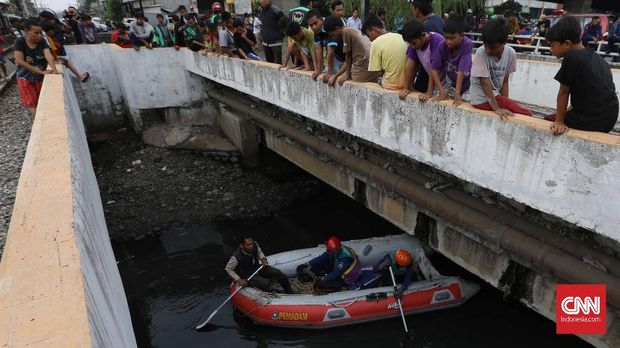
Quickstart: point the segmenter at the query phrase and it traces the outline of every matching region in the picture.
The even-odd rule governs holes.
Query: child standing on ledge
[[[560,69],[554,78],[561,84],[557,97],[557,107],[556,114],[544,118],[554,122],[550,127],[553,134],[558,135],[564,134],[569,128],[609,133],[614,127],[618,118],[619,106],[610,66],[602,57],[593,51],[586,49],[580,41],[581,29],[578,19],[571,17],[564,17],[547,32],[547,41],[549,42],[552,54],[558,58],[563,58]],[[569,97],[573,108],[568,108]]]
[[[530,111],[509,98],[509,75],[516,71],[517,58],[515,50],[511,47],[506,45],[509,33],[505,19],[491,19],[485,25],[482,32],[483,47],[478,48],[473,58],[470,93],[472,106],[478,109],[492,111],[499,115],[502,120],[516,113],[532,116]]]

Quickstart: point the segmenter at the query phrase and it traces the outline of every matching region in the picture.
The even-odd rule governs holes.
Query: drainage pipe
[[[443,196],[412,181],[317,138],[248,105],[242,99],[226,95],[217,91],[210,91],[208,96],[253,119],[261,126],[281,133],[317,152],[330,158],[343,166],[392,191],[411,201],[431,216],[442,219],[475,233],[483,239],[491,242],[524,260],[564,280],[574,283],[594,284],[603,283],[607,285],[607,302],[620,309],[620,279],[589,265],[551,245],[542,243],[538,240],[518,230],[493,219],[486,215],[459,202]]]

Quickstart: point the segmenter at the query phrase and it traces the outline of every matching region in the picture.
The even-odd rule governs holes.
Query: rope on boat
[[[314,295],[315,293],[315,285],[318,278],[313,272],[309,270],[305,270],[304,273],[308,274],[312,279],[311,281],[307,282],[301,282],[298,278],[293,278],[289,279],[292,288],[297,292],[301,294]]]

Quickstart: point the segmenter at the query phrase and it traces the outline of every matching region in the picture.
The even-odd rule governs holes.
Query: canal
[[[504,300],[501,293],[440,255],[434,254],[430,258],[441,273],[474,280],[483,287],[476,296],[461,307],[406,317],[409,327],[415,334],[412,341],[403,336],[401,322],[397,319],[321,331],[290,330],[256,326],[246,318],[234,314],[231,305],[225,306],[212,321],[214,328],[205,332],[196,332],[193,327],[205,318],[227,297],[230,280],[223,269],[231,252],[238,246],[240,234],[252,233],[267,255],[293,249],[316,246],[332,234],[344,240],[403,233],[400,230],[347,197],[328,187],[322,186],[310,197],[298,201],[273,216],[249,219],[225,220],[199,224],[174,224],[162,227],[162,234],[137,240],[115,241],[114,247],[130,308],[134,329],[140,347],[352,347],[394,347],[403,346],[426,347],[582,347],[589,346],[576,336],[555,335],[555,324],[512,300]]]

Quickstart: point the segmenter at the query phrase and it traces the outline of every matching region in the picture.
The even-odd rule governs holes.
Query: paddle
[[[356,288],[357,289],[353,289],[356,291],[359,290],[364,287],[378,279],[383,275],[380,274],[376,276],[372,279],[368,281],[361,286]]]
[[[400,312],[404,327],[406,333],[408,333],[408,328],[405,319],[400,298],[397,298],[397,301]],[[396,297],[397,290],[397,286],[396,284],[394,275],[391,267],[388,267],[389,269],[394,288],[395,295]]]
[[[198,330],[202,329],[217,313],[220,309],[238,293],[243,287],[244,286],[239,286],[235,291],[235,292],[228,297],[207,319],[206,321],[195,327],[197,328],[194,329]],[[251,276],[247,278],[248,282],[265,266],[261,265]]]

